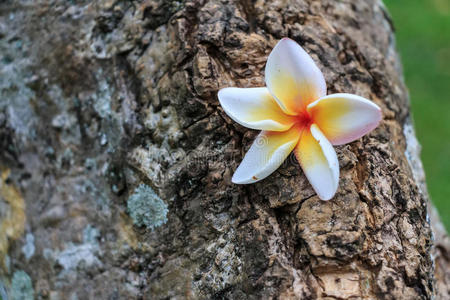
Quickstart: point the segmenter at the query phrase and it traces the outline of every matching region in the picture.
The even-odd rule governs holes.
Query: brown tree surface
[[[428,197],[409,111],[409,103],[396,50],[391,21],[381,0],[274,0],[205,0],[191,1],[159,0],[71,0],[2,0],[0,10],[0,298],[7,299],[283,299],[409,299],[449,298],[449,242],[438,220],[433,218],[437,248],[433,248],[433,239],[427,211]],[[218,105],[217,90],[227,86],[250,87],[263,86],[265,61],[276,41],[286,36],[295,40],[312,56],[325,76],[329,93],[349,92],[371,99],[383,109],[383,121],[375,131],[351,144],[336,147],[341,169],[339,190],[333,201],[320,201],[292,156],[275,173],[257,184],[243,186],[231,184],[231,176],[258,132],[243,128],[231,120]]]

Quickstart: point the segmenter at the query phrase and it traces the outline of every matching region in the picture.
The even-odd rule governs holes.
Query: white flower
[[[263,179],[276,170],[293,150],[306,176],[321,200],[329,200],[334,196],[337,190],[339,178],[339,166],[337,157],[332,145],[339,145],[351,142],[361,137],[377,127],[382,117],[380,108],[371,101],[356,95],[343,93],[326,95],[326,84],[322,73],[308,54],[293,40],[284,37],[275,47],[269,55],[265,71],[265,79],[267,87],[251,88],[224,88],[219,91],[218,98],[225,112],[235,121],[248,128],[262,130],[233,175],[232,182],[239,184],[253,183]]]

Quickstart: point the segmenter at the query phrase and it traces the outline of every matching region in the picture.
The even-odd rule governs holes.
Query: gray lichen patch
[[[101,265],[101,261],[97,258],[98,250],[98,245],[89,243],[78,245],[73,244],[69,243],[66,249],[59,253],[57,257],[57,261],[65,270],[69,270],[74,269],[84,261],[85,266],[89,267],[97,265]]]
[[[230,242],[236,235],[234,229],[231,229],[218,238],[205,245],[201,250],[204,250],[204,255],[212,258],[211,262],[206,271],[196,269],[195,276],[194,277],[199,279],[198,281],[194,281],[193,287],[197,295],[206,295],[205,291],[210,290],[224,290],[229,288],[243,280],[242,274],[244,262],[241,260],[239,247],[231,242]],[[197,257],[192,253],[191,258],[202,260],[201,257]]]
[[[10,294],[12,300],[33,300],[34,298],[34,292],[31,279],[27,273],[23,271],[19,270],[19,271],[14,272],[11,285]]]
[[[81,267],[86,268],[90,268],[101,267],[103,263],[100,259],[101,255],[101,250],[97,240],[99,236],[99,230],[89,224],[83,231],[83,244],[78,244],[68,243],[62,251],[55,251],[48,248],[44,249],[44,256],[47,260],[54,261],[62,267],[66,273],[62,273],[67,275],[67,271],[71,271]]]
[[[145,226],[148,228],[153,230],[154,228],[158,227],[167,222],[167,218],[168,208],[166,203],[148,186],[142,183],[129,198],[127,204],[128,212],[132,219],[134,224],[138,226]]]
[[[33,256],[35,252],[34,237],[32,233],[27,233],[26,237],[26,241],[23,247],[22,246],[22,251],[25,256],[26,259],[28,260]]]
[[[111,100],[114,92],[111,87],[105,79],[99,81],[98,89],[96,93],[92,95],[93,101],[93,107],[98,114],[102,118],[106,118],[112,115],[113,113],[111,105]],[[99,72],[98,77],[102,78],[103,75],[102,72]]]
[[[83,231],[83,242],[86,243],[97,244],[97,240],[100,235],[99,230],[96,228],[90,225],[88,225]]]
[[[32,99],[36,96],[32,89],[29,86],[35,79],[29,69],[30,61],[27,57],[27,54],[30,49],[29,41],[22,37],[17,36],[13,30],[4,38],[0,39],[0,112],[5,110],[6,118],[10,126],[24,141],[26,137],[33,137],[35,133],[34,129],[36,120],[31,103]]]
[[[160,147],[153,144],[149,144],[147,149],[142,147],[138,147],[132,150],[129,154],[129,158],[128,159],[131,165],[141,172],[154,181],[159,182],[164,182],[167,176],[165,170],[164,166],[169,166],[173,164],[172,156],[169,150],[164,147]]]
[[[2,300],[6,300],[7,298],[8,300],[7,295],[6,289],[4,285],[0,280],[0,299]]]
[[[128,97],[121,94],[115,86],[113,76],[108,75],[106,70],[100,69],[95,75],[98,85],[94,93],[91,93],[84,95],[85,100],[92,101],[92,106],[96,113],[101,119],[99,123],[100,127],[97,136],[100,145],[104,147],[107,143],[107,149],[108,153],[114,153],[119,145],[124,133],[122,124],[130,121],[130,105],[127,100],[123,100]]]

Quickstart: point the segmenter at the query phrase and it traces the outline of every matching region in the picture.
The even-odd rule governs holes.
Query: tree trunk
[[[415,137],[409,116],[409,105],[389,16],[380,0],[268,1],[259,0],[137,1],[103,0],[95,1],[5,0],[0,2],[0,141],[0,298],[7,299],[166,299],[430,299],[434,293],[441,300],[450,296],[449,248],[444,231],[436,235],[438,247],[434,249],[427,209],[428,199]],[[383,121],[375,131],[353,143],[336,148],[341,169],[339,190],[333,201],[319,201],[293,156],[262,183],[241,186],[230,183],[233,173],[257,132],[238,126],[222,111],[216,96],[219,88],[230,86],[249,87],[264,86],[264,68],[267,56],[278,40],[286,35],[296,41],[312,56],[324,74],[329,92],[349,92],[374,100],[383,110]]]

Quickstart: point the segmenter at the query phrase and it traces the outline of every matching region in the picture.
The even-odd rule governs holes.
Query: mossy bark
[[[424,299],[449,297],[449,249],[445,232],[439,231],[434,249],[427,209],[428,197],[410,119],[408,97],[395,47],[392,23],[380,0],[336,1],[264,1],[260,0],[136,1],[105,0],[93,1],[1,1],[0,6],[0,96],[0,203],[1,297],[14,294],[13,273],[30,276],[34,291],[25,291],[40,299],[185,299]],[[264,86],[264,67],[268,54],[279,39],[286,36],[295,40],[312,56],[324,74],[329,93],[350,92],[373,100],[383,109],[383,122],[374,132],[350,144],[336,147],[341,170],[339,190],[333,201],[319,201],[292,155],[275,173],[260,183],[242,186],[230,183],[232,174],[257,133],[232,122],[218,104],[217,89],[228,86],[249,87]],[[127,199],[133,194],[138,208],[150,202],[136,188],[141,184],[149,185],[162,207],[168,206],[167,222],[151,229],[134,225],[130,214],[145,218],[145,212],[128,212]],[[142,224],[153,224],[151,217]]]

